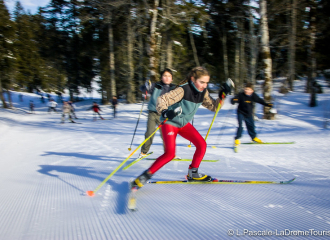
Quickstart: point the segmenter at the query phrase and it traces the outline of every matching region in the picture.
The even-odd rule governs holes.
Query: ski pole
[[[224,100],[226,96],[226,94],[224,93],[222,93],[222,101],[221,99],[218,105],[217,109],[214,116],[209,128],[207,134],[205,138],[205,142],[206,141],[208,136],[213,124],[216,117],[219,111],[220,110]],[[229,77],[226,82],[227,86],[234,86],[234,83],[233,82]]]
[[[141,109],[139,115],[138,119],[133,135],[131,143],[129,148],[128,149],[130,152],[131,150],[132,145],[135,135],[137,129],[141,114],[143,110],[143,108],[145,101],[147,98],[147,92],[146,90],[145,99],[143,101]]]
[[[150,139],[164,124],[168,119],[167,117],[157,128],[154,132],[139,145],[124,161],[114,170],[99,184],[100,185],[96,187],[95,190],[91,190],[87,191],[86,192],[87,195],[92,197],[93,196],[94,196],[97,191],[114,175],[127,161],[140,147],[144,145],[144,143]]]
[[[191,140],[188,146],[190,149],[191,147]],[[192,126],[193,126],[194,118],[193,116],[192,122]]]
[[[221,100],[218,105],[217,109],[215,113],[212,121],[209,128],[205,138],[205,142],[206,141],[211,129],[215,119],[218,113],[221,108],[222,104],[222,100]],[[224,98],[224,93],[223,96]]]

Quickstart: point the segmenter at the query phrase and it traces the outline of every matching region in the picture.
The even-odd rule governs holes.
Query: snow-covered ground
[[[138,212],[127,211],[128,181],[143,172],[152,162],[144,159],[127,170],[120,170],[92,197],[86,196],[85,192],[96,188],[130,153],[129,148],[141,104],[119,104],[117,118],[112,119],[112,109],[108,106],[101,106],[103,115],[109,120],[92,122],[92,111],[86,111],[92,100],[77,103],[77,116],[82,124],[60,123],[60,114],[48,114],[46,105],[41,103],[37,95],[24,93],[23,102],[19,102],[18,93],[13,93],[14,106],[23,110],[0,110],[0,239],[8,240],[89,239],[219,239],[250,238],[250,234],[263,235],[262,239],[279,238],[281,234],[287,235],[286,239],[317,239],[330,237],[330,153],[329,149],[330,127],[324,129],[324,114],[330,112],[330,88],[324,88],[325,93],[318,95],[318,107],[308,108],[309,96],[303,92],[304,81],[295,81],[296,91],[283,96],[274,91],[276,96],[275,105],[279,113],[275,121],[260,120],[256,122],[258,137],[267,142],[294,141],[292,145],[242,145],[239,153],[234,153],[232,147],[237,125],[234,107],[227,101],[219,113],[208,139],[208,149],[204,159],[220,161],[201,163],[200,171],[221,179],[260,180],[286,180],[297,177],[293,183],[285,185],[236,185],[232,184],[210,185],[147,185],[139,190],[137,198]],[[189,162],[172,161],[155,174],[154,180],[183,179],[187,171]],[[201,106],[196,115],[194,122],[195,127],[205,136],[214,114]],[[192,158],[195,148],[188,148],[189,141],[177,136],[177,154],[183,158]],[[143,112],[133,146],[133,150],[143,141],[146,124],[146,111]],[[162,143],[158,132],[151,149],[154,153],[153,158],[162,155]],[[27,114],[29,100],[33,100],[36,105],[36,114]],[[245,130],[241,142],[250,142]],[[261,119],[261,106],[257,105],[257,113]],[[138,151],[127,163],[138,157]]]

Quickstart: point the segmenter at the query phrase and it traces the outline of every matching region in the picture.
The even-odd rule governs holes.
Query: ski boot
[[[131,183],[131,188],[136,188],[138,189],[144,186],[145,183],[151,178],[153,174],[152,174],[147,170],[145,171],[138,177],[133,181]]]
[[[188,173],[187,178],[188,181],[203,181],[210,182],[212,181],[212,177],[207,175],[198,173],[198,168],[190,168],[192,169],[188,169]]]
[[[145,158],[144,157],[148,154],[146,153],[141,152],[138,158],[139,159]]]
[[[239,150],[240,140],[239,139],[235,139],[234,144],[234,151],[236,154]]]
[[[259,138],[255,137],[254,139],[253,137],[253,142],[258,143],[263,143]]]

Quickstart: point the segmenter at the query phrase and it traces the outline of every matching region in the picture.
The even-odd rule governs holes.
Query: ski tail
[[[235,86],[234,82],[229,78],[228,78],[226,82],[226,83],[230,88],[234,88]]]
[[[129,191],[130,191],[128,199],[128,203],[127,206],[130,211],[136,211],[137,209],[136,201],[136,197],[137,191],[138,189],[134,187],[131,186],[133,186],[132,182],[135,180],[132,180],[128,182]]]

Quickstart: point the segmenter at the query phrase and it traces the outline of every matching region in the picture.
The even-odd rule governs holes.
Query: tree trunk
[[[244,86],[245,79],[246,73],[246,69],[245,52],[245,35],[244,30],[242,24],[242,22],[240,22],[240,28],[239,28],[241,33],[240,44],[240,64],[239,76],[240,82],[239,84],[242,89]]]
[[[167,57],[166,66],[167,68],[172,69],[173,65],[173,52],[172,48],[173,46],[173,42],[169,33],[167,35],[167,44],[166,53]]]
[[[250,69],[249,73],[250,73],[249,77],[249,81],[255,85],[256,81],[256,77],[255,79],[256,73],[256,58],[258,50],[257,45],[257,38],[255,34],[254,33],[254,27],[253,16],[251,10],[250,11],[249,22],[250,40]]]
[[[311,94],[313,86],[313,82],[315,81],[316,75],[316,61],[315,50],[316,30],[316,24],[315,20],[316,16],[316,8],[317,2],[316,4],[315,0],[310,0],[310,24],[309,29],[310,35],[309,50],[308,48],[309,56],[309,64],[308,79],[307,81],[306,92]]]
[[[127,50],[128,70],[128,78],[127,83],[128,87],[127,92],[127,102],[130,103],[134,103],[136,102],[135,93],[134,95],[135,90],[134,77],[134,72],[133,53],[133,30],[131,24],[131,20],[130,16],[128,16],[127,21]],[[128,14],[130,14],[130,6],[128,10]]]
[[[113,34],[112,21],[111,10],[109,10],[109,21],[108,25],[109,43],[109,58],[110,76],[110,95],[108,91],[107,96],[107,101],[109,101],[111,100],[113,96],[117,96],[116,86],[115,75],[115,66],[114,47],[114,41]]]
[[[173,41],[171,35],[171,28],[169,28],[166,32],[166,68],[173,69]],[[171,10],[173,7],[173,0],[167,0],[165,1],[166,5],[166,9],[165,13],[166,15],[166,19],[172,19]],[[164,23],[167,24],[173,24],[169,22],[168,20]]]
[[[234,77],[235,89],[235,93],[238,93],[240,90],[239,81],[240,83],[239,74],[239,69],[240,71],[239,65],[240,61],[239,56],[240,56],[239,54],[240,46],[239,48],[240,38],[240,33],[238,28],[237,29],[235,43],[235,58]],[[236,24],[238,26],[237,21]]]
[[[289,33],[289,43],[288,62],[289,66],[288,73],[288,86],[291,91],[293,91],[293,83],[295,79],[295,54],[296,48],[295,50],[296,40],[296,26],[297,4],[297,0],[291,0],[293,1],[291,7],[291,21]]]
[[[142,32],[140,32],[138,37],[138,41],[139,57],[139,65],[138,78],[139,84],[140,86],[144,84],[143,77],[143,39]],[[138,90],[137,92],[137,96],[140,96],[140,92]],[[138,19],[140,19],[139,17]],[[140,24],[139,25],[140,27]]]
[[[148,52],[149,58],[149,68],[150,78],[151,82],[155,82],[158,78],[158,65],[157,46],[157,37],[158,33],[156,32],[156,28],[158,12],[159,0],[154,0],[154,5],[152,11],[152,16],[150,30],[150,40]]]
[[[224,72],[225,81],[227,80],[229,76],[228,65],[228,60],[227,43],[227,35],[224,23],[222,21],[222,44],[223,52]]]
[[[272,89],[272,61],[270,52],[269,41],[269,31],[268,27],[267,10],[267,4],[266,0],[260,0],[260,18],[261,24],[260,22],[261,42],[261,49],[264,74],[264,83],[263,87],[264,95],[264,99],[267,103],[272,101],[271,97]],[[268,107],[264,107],[264,119],[268,119],[270,120],[275,118],[274,114],[269,112],[270,108]]]
[[[2,85],[1,78],[0,79],[0,98],[3,104],[3,108],[8,108],[8,106],[4,98]]]
[[[198,58],[197,51],[194,40],[192,31],[191,27],[187,30],[189,31],[189,35],[191,46],[192,46],[194,59],[196,66],[200,66],[200,64]]]
[[[166,57],[167,41],[167,34],[165,31],[165,37],[161,45],[160,50],[160,69],[161,71],[165,68],[166,64]]]
[[[309,58],[310,62],[307,85],[307,92],[311,93],[310,98],[310,106],[313,107],[317,106],[316,91],[315,87],[316,81],[316,56],[315,52],[316,32],[316,9],[317,5],[316,0],[310,0],[310,33]]]

